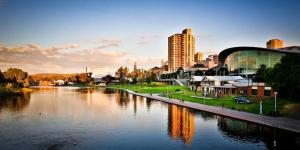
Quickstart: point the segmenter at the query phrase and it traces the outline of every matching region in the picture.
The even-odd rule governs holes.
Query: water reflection
[[[98,89],[88,88],[64,88],[42,88],[31,93],[24,93],[24,95],[17,97],[10,97],[0,100],[0,149],[20,149],[20,145],[26,149],[74,149],[173,149],[245,149],[300,149],[300,135],[295,133],[288,132],[216,115],[209,113],[194,110],[153,100],[130,94],[124,91],[102,88]]]
[[[3,97],[1,97],[0,104],[0,112],[3,109],[7,109],[11,111],[20,111],[27,107],[29,105],[30,101],[30,94],[32,93],[26,92],[22,94],[17,96]]]
[[[179,139],[183,141],[184,143],[189,144],[190,144],[194,135],[195,130],[194,117],[194,113],[189,111],[187,108],[175,105],[169,105],[168,110],[168,131],[169,135],[172,139],[177,140]]]
[[[125,108],[125,110],[128,106],[129,102],[129,93],[125,91],[119,90],[117,90],[115,94],[116,99],[115,97],[116,102],[121,108]]]
[[[286,131],[281,130],[264,126],[247,122],[242,121],[228,118],[226,117],[218,116],[218,124],[217,124],[221,132],[225,137],[230,139],[233,140],[241,142],[247,142],[258,143],[262,141],[265,143],[269,150],[270,149],[289,149],[300,148],[300,139],[299,135],[295,133],[291,133],[287,134]]]

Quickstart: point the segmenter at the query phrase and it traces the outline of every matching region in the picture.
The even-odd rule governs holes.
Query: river
[[[227,150],[238,149],[248,150],[269,149],[300,149],[300,135],[295,133],[285,131],[229,118],[209,113],[194,110],[179,106],[174,105],[129,94],[123,91],[103,88],[96,89],[84,88],[60,87],[47,87],[43,88],[36,88],[32,93],[26,93],[22,96],[1,98],[0,103],[0,150],[21,149],[116,149],[167,149],[171,150],[182,149],[223,149]]]

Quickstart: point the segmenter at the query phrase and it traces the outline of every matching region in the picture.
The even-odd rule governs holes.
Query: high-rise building
[[[266,44],[267,48],[272,49],[278,49],[283,47],[283,41],[279,39],[273,39],[269,40]]]
[[[217,64],[218,66],[218,54],[212,54],[214,55],[209,55],[208,58],[210,58],[216,66]]]
[[[194,60],[196,64],[200,64],[203,59],[203,53],[199,52],[197,52],[196,54],[195,52],[194,59]]]
[[[168,63],[169,71],[176,71],[179,67],[188,68],[192,67],[194,64],[195,43],[195,38],[192,34],[192,29],[184,29],[182,33],[183,34],[175,34],[169,37],[168,38]]]

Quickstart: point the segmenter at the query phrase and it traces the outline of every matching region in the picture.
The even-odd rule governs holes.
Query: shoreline
[[[261,115],[245,112],[218,107],[212,106],[196,103],[185,101],[183,102],[177,99],[163,97],[159,96],[156,94],[147,94],[137,93],[133,91],[126,89],[114,88],[112,89],[119,89],[127,92],[131,94],[156,100],[171,104],[175,104],[176,105],[185,107],[201,111],[203,111],[215,114],[232,118],[240,120],[258,124],[280,129],[281,129],[293,132],[300,133],[300,120],[298,120],[282,117],[273,117]],[[112,88],[113,87],[106,87],[108,88]]]

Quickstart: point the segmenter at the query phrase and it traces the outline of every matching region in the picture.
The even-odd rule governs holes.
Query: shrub
[[[150,86],[154,86],[152,87],[157,86],[166,86],[168,84],[161,82],[152,82],[148,85]]]

